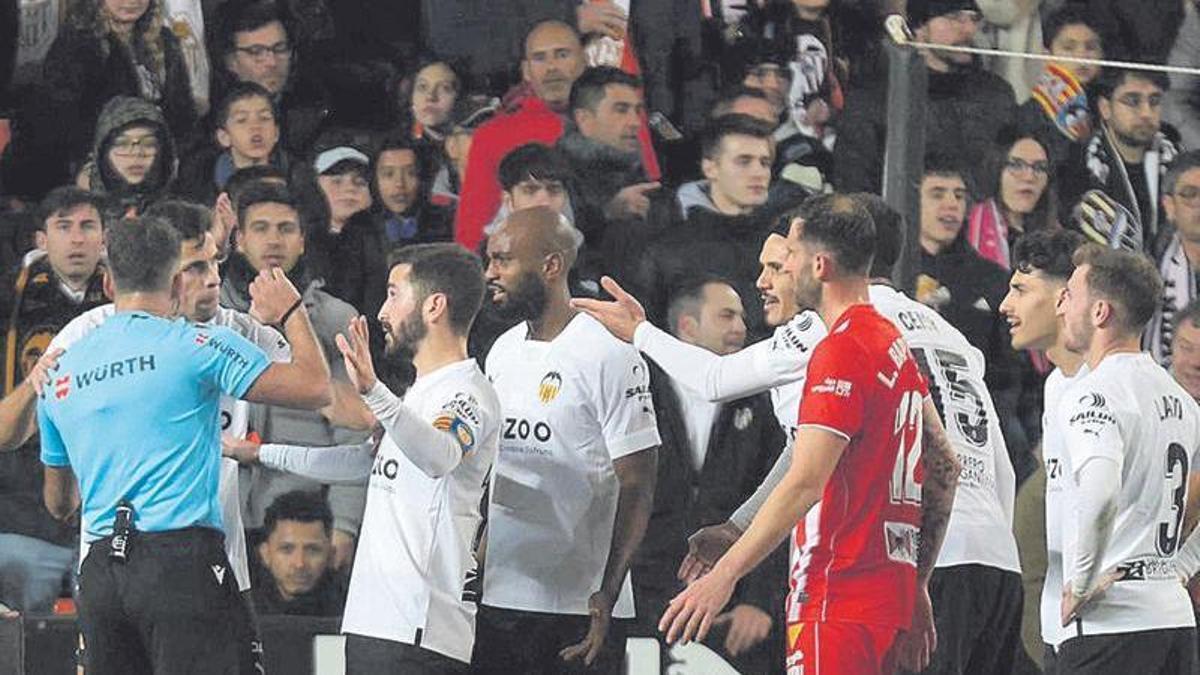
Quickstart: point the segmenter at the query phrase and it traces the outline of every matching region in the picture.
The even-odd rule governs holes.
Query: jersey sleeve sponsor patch
[[[843,353],[842,343],[824,343],[816,350],[809,366],[806,389],[800,403],[799,426],[818,426],[837,431],[849,438],[855,436],[862,426],[865,405],[863,387],[855,355]]]
[[[443,405],[442,408],[432,421],[434,428],[452,435],[464,455],[474,449],[478,435],[477,431],[482,425],[480,405],[475,397],[468,393],[459,392]]]
[[[1071,464],[1076,473],[1088,459],[1099,457],[1112,459],[1120,463],[1123,456],[1123,442],[1119,422],[1105,395],[1095,389],[1083,389],[1075,392],[1065,409],[1066,419],[1065,431],[1067,451],[1071,458]]]

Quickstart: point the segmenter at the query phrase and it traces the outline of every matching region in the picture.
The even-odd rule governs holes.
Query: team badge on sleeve
[[[467,393],[460,392],[444,405],[442,410],[433,420],[432,425],[437,429],[451,434],[459,445],[464,455],[474,448],[476,441],[474,427],[481,426],[481,421],[478,402],[473,396]]]

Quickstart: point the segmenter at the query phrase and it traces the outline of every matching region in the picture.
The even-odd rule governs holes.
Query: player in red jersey
[[[816,346],[808,370],[791,466],[747,531],[709,571],[672,601],[659,624],[669,640],[703,638],[739,579],[758,564],[794,528],[805,550],[802,605],[788,617],[788,672],[806,675],[891,673],[896,656],[904,667],[920,671],[927,663],[936,643],[927,585],[950,514],[959,468],[915,362],[897,329],[868,303],[868,273],[875,240],[873,221],[860,204],[845,195],[827,195],[805,204],[806,221],[793,221],[786,270],[794,275],[799,305],[817,310],[829,328],[829,336]]]

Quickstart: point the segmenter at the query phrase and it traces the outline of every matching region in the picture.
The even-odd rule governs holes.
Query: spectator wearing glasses
[[[235,82],[254,82],[270,92],[276,108],[282,146],[295,156],[307,156],[330,113],[324,94],[299,71],[298,56],[285,10],[271,0],[254,0],[250,2],[229,2],[224,4],[217,18],[214,58],[220,58],[220,65],[214,69],[214,99],[220,100]]]
[[[1000,130],[1015,123],[1016,105],[1012,87],[1000,77],[982,69],[973,55],[923,50],[922,55],[929,69],[925,139],[928,153],[958,157],[964,166],[973,167],[968,184],[982,185],[982,176],[977,175]],[[833,185],[844,192],[881,192],[887,127],[888,94],[886,82],[872,82],[848,93],[834,152]],[[974,0],[909,0],[906,5],[909,22],[918,40],[946,46],[971,46],[981,18]]]
[[[4,161],[3,179],[6,193],[37,197],[54,186],[67,182],[72,170],[85,160],[102,107],[114,96],[139,97],[162,108],[164,121],[176,138],[193,130],[197,118],[186,67],[177,39],[163,23],[160,0],[85,0],[71,4],[64,26],[47,53],[42,69],[42,79],[18,119],[12,147]]]
[[[1038,138],[1029,134],[1000,141],[988,166],[991,173],[987,198],[972,207],[968,220],[967,239],[980,255],[1006,269],[1011,269],[1011,250],[1017,238],[1026,233],[1057,226],[1056,204],[1047,149]]]
[[[177,156],[173,138],[161,111],[157,107],[140,98],[122,96],[113,98],[104,107],[97,122],[91,158],[78,178],[79,187],[107,197],[109,211],[118,217],[141,214],[152,203],[167,196],[176,174]]]
[[[1172,165],[1164,180],[1161,202],[1165,219],[1164,228],[1154,245],[1153,256],[1164,283],[1163,302],[1149,323],[1143,339],[1143,348],[1151,353],[1157,361],[1165,367],[1172,366],[1173,345],[1180,324],[1179,315],[1186,306],[1200,299],[1200,204],[1200,151],[1193,150],[1181,154]]]
[[[1100,123],[1085,146],[1075,152],[1062,173],[1062,208],[1076,210],[1075,223],[1087,237],[1101,244],[1149,254],[1165,223],[1160,200],[1165,186],[1164,178],[1178,152],[1175,142],[1177,134],[1162,123],[1163,102],[1169,87],[1169,77],[1159,72],[1105,69],[1098,80],[1096,102]]]

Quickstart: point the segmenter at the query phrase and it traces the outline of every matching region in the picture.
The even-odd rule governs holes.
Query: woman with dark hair
[[[983,257],[1010,270],[1010,251],[1017,238],[1028,232],[1058,227],[1056,213],[1057,209],[1048,150],[1039,139],[1029,134],[1023,134],[998,145],[990,160],[989,175],[993,178],[987,190],[988,198],[975,205],[968,218],[967,240]]]
[[[453,212],[433,204],[429,200],[434,167],[429,150],[405,138],[391,138],[383,141],[372,160],[370,185],[374,198],[376,221],[388,249],[410,244],[453,241]]]
[[[425,57],[401,77],[396,88],[400,119],[406,135],[415,140],[421,140],[440,148],[450,130],[451,115],[460,92],[464,90],[460,76],[449,62]]]
[[[75,3],[44,61],[42,81],[18,123],[12,154],[6,161],[5,180],[8,191],[34,195],[66,179],[71,161],[82,161],[87,154],[100,109],[114,96],[139,97],[160,107],[169,130],[177,140],[191,134],[197,119],[186,65],[177,38],[164,24],[160,0],[84,0]]]

